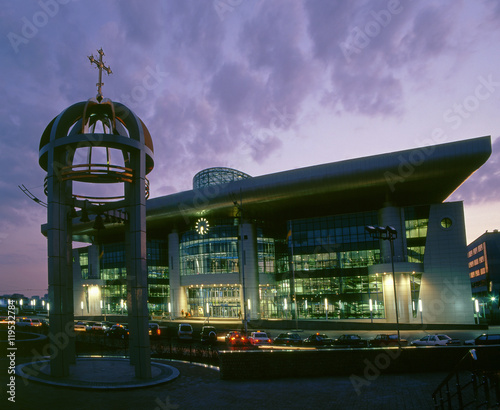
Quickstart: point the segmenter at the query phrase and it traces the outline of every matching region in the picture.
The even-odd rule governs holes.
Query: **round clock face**
[[[200,218],[196,223],[195,230],[196,228],[197,233],[199,233],[201,235],[208,233],[209,227],[209,225],[208,220],[207,220],[204,218]]]

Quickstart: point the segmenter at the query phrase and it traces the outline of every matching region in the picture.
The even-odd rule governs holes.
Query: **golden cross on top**
[[[102,81],[102,70],[104,70],[109,74],[107,75],[112,74],[110,67],[106,67],[103,62],[103,58],[104,54],[102,48],[98,50],[99,56],[99,60],[96,60],[93,55],[89,56],[88,57],[90,61],[91,65],[96,63],[96,65],[99,70],[99,82],[95,84],[98,88],[98,93],[96,97],[98,102],[100,103],[102,101],[103,97],[101,90],[101,88],[104,84]]]

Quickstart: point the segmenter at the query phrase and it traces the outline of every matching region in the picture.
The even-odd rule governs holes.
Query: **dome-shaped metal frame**
[[[231,168],[219,167],[213,167],[201,171],[196,174],[193,178],[193,189],[200,189],[209,186],[219,185],[234,181],[240,180],[242,179],[251,178],[251,176],[247,174],[237,170]]]
[[[133,176],[133,170],[129,167],[131,150],[136,150],[144,151],[146,158],[146,175],[154,168],[153,144],[149,131],[142,121],[125,105],[108,100],[98,103],[93,99],[70,106],[51,121],[43,133],[40,141],[39,156],[39,165],[48,172],[50,150],[67,149],[67,154],[64,163],[51,163],[62,181],[67,180],[90,183],[109,183],[132,182]],[[93,163],[91,155],[92,148],[106,148],[107,158],[106,164]],[[89,154],[87,163],[73,164],[76,149],[89,147]],[[124,166],[110,163],[109,149],[116,149],[122,151]],[[117,200],[123,197],[93,197],[73,195],[81,199],[87,199],[93,202],[103,202]],[[103,132],[96,132],[96,125],[99,121],[103,125]],[[149,197],[149,183],[146,182],[146,197]]]

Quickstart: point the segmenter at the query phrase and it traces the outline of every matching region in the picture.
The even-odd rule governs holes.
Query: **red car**
[[[241,346],[249,344],[248,338],[237,331],[230,331],[225,337],[226,344],[233,346]]]

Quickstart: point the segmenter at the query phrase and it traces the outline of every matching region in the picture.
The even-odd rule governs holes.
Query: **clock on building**
[[[196,223],[195,228],[198,234],[203,235],[207,233],[208,233],[209,228],[209,224],[208,220],[204,218],[200,218]]]

